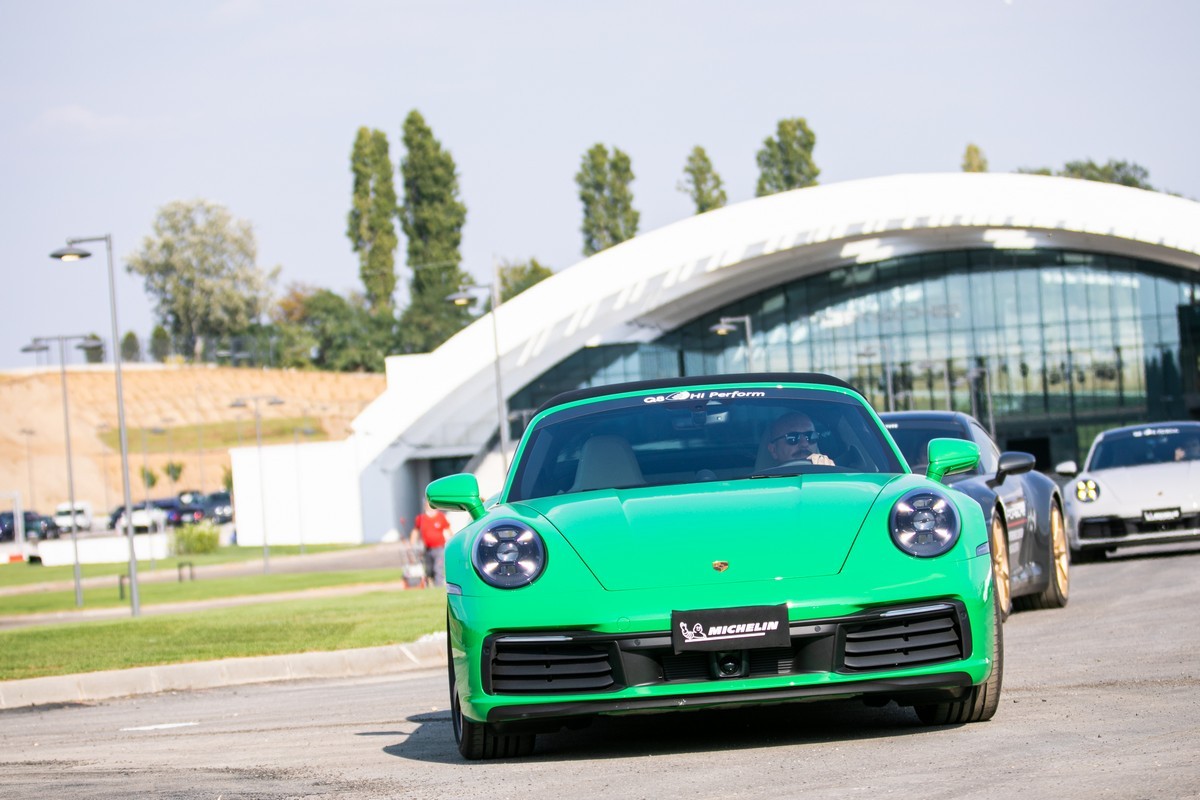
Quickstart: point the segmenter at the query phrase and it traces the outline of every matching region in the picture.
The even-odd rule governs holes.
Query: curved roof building
[[[764,197],[679,221],[601,252],[545,280],[464,329],[432,353],[387,359],[388,390],[358,418],[346,447],[357,478],[363,539],[370,542],[409,524],[427,480],[467,466],[479,472],[485,490],[499,487],[501,464],[476,457],[494,447],[501,394],[514,441],[534,408],[558,391],[625,380],[738,371],[815,371],[831,373],[861,388],[878,408],[951,408],[972,413],[994,430],[1002,447],[1035,452],[1041,468],[1078,455],[1098,429],[1121,423],[1200,415],[1196,367],[1200,328],[1200,203],[1173,196],[1113,185],[1037,175],[964,173],[892,176],[813,187]]]

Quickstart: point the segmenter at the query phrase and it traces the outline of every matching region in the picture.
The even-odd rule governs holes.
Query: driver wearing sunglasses
[[[768,451],[778,464],[807,460],[814,464],[833,466],[835,462],[828,456],[820,453],[818,446],[819,435],[811,419],[805,414],[798,412],[791,412],[782,416],[773,423],[769,436],[767,446]]]

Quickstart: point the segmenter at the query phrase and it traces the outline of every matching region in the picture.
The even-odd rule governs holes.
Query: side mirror
[[[928,464],[926,475],[929,479],[940,482],[948,475],[969,470],[977,464],[979,459],[979,447],[973,442],[960,439],[944,438],[936,438],[929,441],[928,448]]]
[[[1056,473],[1067,477],[1072,477],[1078,474],[1078,466],[1076,462],[1072,460],[1067,460],[1056,465],[1055,470]]]
[[[473,520],[484,516],[484,510],[477,479],[473,474],[462,473],[444,477],[431,482],[426,488],[426,497],[431,505],[437,509],[469,512]]]
[[[995,477],[989,480],[988,484],[993,487],[1002,484],[1007,476],[1026,473],[1032,470],[1036,464],[1036,457],[1028,453],[1016,451],[1007,451],[1000,454],[998,461],[998,467]]]

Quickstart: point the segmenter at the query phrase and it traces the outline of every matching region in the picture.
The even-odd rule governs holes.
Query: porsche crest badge
[[[712,562],[712,566],[714,570],[720,573],[726,571],[729,566],[729,562],[722,560],[717,560]]]

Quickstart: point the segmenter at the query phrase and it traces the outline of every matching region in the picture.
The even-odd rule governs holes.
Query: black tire
[[[535,734],[497,734],[492,725],[468,719],[462,712],[460,699],[456,686],[456,679],[448,637],[447,652],[450,705],[453,732],[459,752],[465,759],[474,760],[528,756],[534,751]]]
[[[1068,603],[1071,558],[1067,542],[1062,512],[1057,503],[1052,502],[1051,506],[1047,566],[1049,573],[1047,587],[1041,593],[1016,598],[1017,608],[1034,610],[1064,607]]]
[[[972,688],[962,699],[940,703],[914,706],[914,710],[921,721],[928,725],[945,725],[987,721],[993,717],[998,707],[1001,693],[1003,669],[1003,629],[998,607],[994,602],[995,620],[992,648],[993,667],[990,676],[981,684]]]

